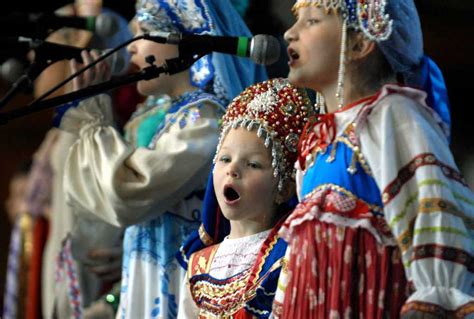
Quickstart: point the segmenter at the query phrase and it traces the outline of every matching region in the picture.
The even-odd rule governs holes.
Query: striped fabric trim
[[[474,229],[474,221],[467,216],[462,212],[460,212],[454,204],[446,200],[438,198],[432,198],[428,199],[422,199],[420,202],[417,216],[410,221],[407,229],[401,233],[398,239],[402,252],[404,253],[411,247],[413,236],[428,232],[444,232],[458,235],[470,238],[469,234],[462,230],[452,227],[444,227],[440,226],[432,227],[425,227],[414,229],[416,220],[419,214],[427,214],[440,212],[450,214],[456,217],[461,218],[466,226],[471,229]],[[402,213],[397,216],[394,220],[399,221],[398,217],[405,213],[405,208]],[[389,224],[393,227],[394,221]],[[410,202],[411,198],[406,203]]]
[[[435,258],[459,264],[465,266],[469,272],[474,273],[474,257],[467,252],[463,250],[451,247],[434,244],[429,244],[425,245],[417,246],[413,249],[412,258],[409,262],[404,265],[410,267],[413,262],[423,259],[431,258]]]
[[[470,238],[468,233],[464,232],[463,231],[453,227],[447,227],[438,226],[434,227],[426,227],[415,229],[414,235],[418,235],[422,233],[430,232],[434,233],[435,232],[443,232],[465,236],[466,238]]]
[[[415,230],[414,235],[418,235],[422,233],[428,233],[426,232],[437,233],[443,233],[441,232],[447,233],[454,234],[465,237],[470,239],[469,234],[455,228],[449,227],[428,227]],[[400,236],[399,235],[398,240],[402,253],[406,253],[412,245],[413,238],[413,234],[411,230],[414,227],[410,227],[410,229],[406,231]]]
[[[425,198],[420,201],[419,213],[427,214],[432,213],[441,212],[450,214],[463,220],[464,224],[469,228],[474,230],[474,220],[465,214],[464,212],[460,211],[456,205],[447,200],[439,198]]]
[[[430,153],[424,153],[417,156],[409,163],[400,169],[396,178],[391,182],[387,186],[382,193],[382,200],[385,206],[386,205],[397,196],[404,184],[408,182],[415,174],[416,170],[421,167],[429,165],[435,165],[440,167],[444,175],[448,178],[456,181],[466,187],[468,187],[464,181],[460,173],[456,169],[452,168],[438,160],[434,154]]]
[[[421,188],[425,186],[431,186],[435,185],[443,187],[451,191],[455,199],[459,200],[463,202],[468,205],[474,206],[474,202],[457,193],[450,190],[448,185],[440,180],[434,179],[431,179],[422,181],[418,184],[418,188]],[[388,224],[392,227],[406,216],[408,207],[412,204],[415,203],[419,195],[419,192],[416,192],[410,195],[403,206],[404,207],[402,211],[394,217],[392,219]],[[457,216],[463,219],[470,229],[474,227],[474,221],[466,216],[453,204],[446,200],[445,203],[439,203],[439,206],[443,206],[446,205],[449,210],[447,212]],[[430,203],[425,203],[428,205]]]
[[[432,315],[437,318],[465,318],[469,315],[474,313],[474,302],[470,302],[453,311],[447,310],[438,305],[426,302],[420,302],[415,301],[407,303],[403,306],[401,311],[401,315],[408,315],[412,312],[421,312],[428,313]]]

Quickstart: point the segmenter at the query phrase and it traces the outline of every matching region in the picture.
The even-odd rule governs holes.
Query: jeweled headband
[[[297,157],[297,147],[300,135],[308,118],[312,113],[311,103],[303,89],[298,89],[291,85],[286,79],[279,78],[252,85],[246,89],[229,104],[227,111],[223,118],[222,130],[217,149],[218,154],[224,138],[231,128],[235,129],[241,127],[250,130],[256,129],[258,136],[264,139],[264,144],[267,148],[271,147],[272,163],[275,177],[279,177],[278,188],[282,189],[284,180],[292,176],[294,163]]]
[[[295,15],[300,7],[315,6],[324,8],[328,11],[340,11],[346,23],[347,27],[363,32],[369,39],[376,41],[384,41],[390,37],[392,30],[392,24],[393,22],[390,17],[386,12],[385,8],[386,4],[386,0],[298,0],[293,7],[293,11]]]

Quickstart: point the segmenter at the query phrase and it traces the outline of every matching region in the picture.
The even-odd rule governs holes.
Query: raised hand
[[[109,80],[111,75],[111,71],[109,66],[104,60],[84,72],[78,76],[73,79],[73,91],[79,90],[88,86],[100,83]],[[81,56],[83,60],[83,64],[78,63],[75,59],[70,61],[70,66],[72,73],[75,73],[81,69],[86,65],[88,65],[99,58],[99,54],[96,50],[89,51],[85,50],[81,52]]]

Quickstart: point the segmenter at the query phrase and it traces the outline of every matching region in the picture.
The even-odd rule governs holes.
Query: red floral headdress
[[[287,79],[277,78],[253,85],[246,89],[230,103],[223,118],[222,130],[217,151],[219,152],[223,139],[231,128],[243,127],[250,131],[256,128],[258,136],[264,139],[264,144],[267,148],[271,147],[272,161],[275,177],[279,177],[279,188],[283,188],[283,181],[292,176],[294,163],[297,158],[297,148],[300,135],[308,119],[312,114],[311,103],[303,89],[298,89],[289,83]]]

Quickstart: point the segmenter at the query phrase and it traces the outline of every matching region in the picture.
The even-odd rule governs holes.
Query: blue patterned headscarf
[[[168,32],[175,32],[193,34],[204,34],[224,36],[244,36],[251,37],[251,34],[240,16],[228,0],[137,0],[136,17],[138,22],[147,26],[150,30]],[[267,76],[264,67],[257,65],[249,59],[220,53],[213,53],[203,57],[194,63],[190,70],[191,83],[196,87],[204,89],[212,85],[212,91],[226,103],[241,92],[245,88],[253,83],[265,80]]]

